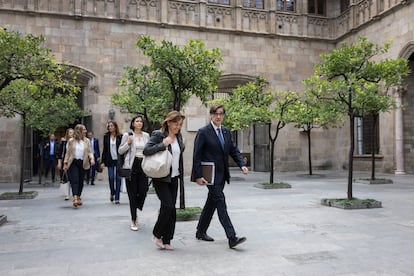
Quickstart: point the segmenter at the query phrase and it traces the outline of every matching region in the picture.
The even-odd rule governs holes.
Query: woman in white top
[[[67,151],[64,160],[64,165],[63,169],[68,172],[68,174],[71,185],[73,197],[73,206],[76,208],[82,204],[81,196],[83,188],[83,183],[85,172],[90,166],[95,164],[94,156],[92,152],[91,145],[89,139],[85,137],[86,127],[81,124],[75,125],[73,137],[69,139],[68,144]]]
[[[122,168],[131,169],[131,177],[125,179],[130,204],[131,222],[130,229],[134,231],[138,231],[138,226],[137,209],[142,210],[148,190],[148,178],[143,172],[141,166],[143,155],[143,150],[145,145],[149,139],[149,134],[142,130],[144,125],[143,118],[140,114],[131,120],[130,129],[134,132],[125,133],[123,134],[121,144],[118,150],[119,154],[125,155],[125,160]]]

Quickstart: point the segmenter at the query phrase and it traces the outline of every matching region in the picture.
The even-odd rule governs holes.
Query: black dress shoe
[[[196,239],[200,240],[207,241],[211,242],[215,240],[214,239],[206,234],[207,233],[196,233]]]
[[[246,238],[244,237],[238,238],[240,237],[231,237],[233,238],[229,238],[229,247],[232,248],[233,248],[242,243],[246,241]]]

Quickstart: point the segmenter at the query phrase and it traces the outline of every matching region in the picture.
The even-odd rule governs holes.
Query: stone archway
[[[395,111],[395,152],[396,174],[414,173],[414,156],[412,153],[414,150],[414,129],[410,124],[414,119],[414,109],[410,107],[414,105],[414,41],[409,41],[402,49],[399,54],[400,59],[401,58],[407,59],[411,72],[406,79],[404,86],[397,89],[395,95],[397,103],[407,108],[400,108]]]

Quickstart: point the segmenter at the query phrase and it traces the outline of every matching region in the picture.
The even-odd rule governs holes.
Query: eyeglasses
[[[212,115],[217,117],[220,116],[224,116],[225,113],[219,112],[220,113],[215,112],[210,114],[212,114]]]

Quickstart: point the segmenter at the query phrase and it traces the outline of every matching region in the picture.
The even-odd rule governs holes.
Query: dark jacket
[[[232,139],[230,130],[222,126],[221,128],[225,143],[224,148],[222,148],[216,132],[211,123],[199,129],[195,138],[193,158],[192,177],[193,179],[202,178],[201,166],[201,162],[214,162],[215,166],[215,176],[214,183],[218,183],[224,180],[230,183],[229,163],[228,159],[230,155],[240,168],[245,166],[245,162],[239,150],[234,143]]]
[[[113,160],[110,151],[110,134],[106,134],[104,135],[103,144],[103,148],[102,152],[101,163],[105,164],[106,167],[110,166],[113,164]],[[116,150],[118,153],[118,149],[121,143],[122,136],[120,135],[116,137]]]
[[[167,148],[171,152],[172,152],[171,145],[167,147],[163,144],[163,139],[167,137],[169,133],[165,132],[161,132],[160,130],[156,130],[152,132],[152,133],[149,140],[145,146],[143,152],[145,156],[154,154],[157,152],[165,150]],[[176,136],[181,152],[180,154],[179,169],[180,176],[183,176],[183,152],[185,148],[183,141],[182,135],[180,133],[176,135]],[[167,176],[162,178],[158,178],[156,179],[157,181],[166,182],[171,182],[171,173]]]

